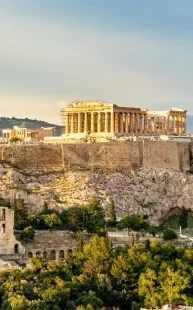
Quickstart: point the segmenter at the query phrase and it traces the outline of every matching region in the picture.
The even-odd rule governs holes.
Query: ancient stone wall
[[[184,143],[159,141],[127,141],[125,142],[97,143],[85,144],[87,143],[48,145],[44,144],[38,145],[1,146],[0,149],[1,158],[5,164],[10,163],[16,167],[26,170],[31,173],[36,172],[50,173],[67,171],[73,169],[93,169],[97,168],[108,169],[124,169],[128,171],[132,170],[136,170],[141,166],[145,166],[153,168],[169,168],[178,169],[182,171],[190,171],[191,161],[193,150],[193,144],[185,142]]]

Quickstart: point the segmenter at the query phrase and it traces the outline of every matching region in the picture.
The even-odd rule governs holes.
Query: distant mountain
[[[51,127],[55,127],[56,129],[56,134],[57,136],[61,135],[62,127],[58,125],[53,124],[39,120],[33,119],[35,120],[26,118],[25,119],[21,118],[14,118],[16,117],[10,118],[4,117],[0,117],[0,136],[2,136],[2,129],[13,128],[13,126],[17,126],[25,128],[32,128]]]
[[[187,133],[192,133],[193,135],[193,115],[188,115],[187,118]]]

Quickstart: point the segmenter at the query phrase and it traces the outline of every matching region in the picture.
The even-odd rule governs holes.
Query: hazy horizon
[[[187,109],[193,115],[193,91],[192,87],[193,69],[193,2],[189,0],[184,1],[166,0],[159,1],[151,0],[124,0],[120,1],[116,0],[107,1],[101,0],[36,0],[32,1],[18,0],[0,0],[0,32],[1,36],[0,47],[0,96],[1,116],[14,117],[25,117],[45,120],[56,124],[60,124],[60,109],[66,101],[92,99],[109,101],[119,105],[132,106],[154,110],[163,110],[175,107]]]

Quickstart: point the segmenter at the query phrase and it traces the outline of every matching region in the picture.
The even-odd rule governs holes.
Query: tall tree
[[[179,217],[179,224],[182,228],[183,229],[187,228],[188,224],[188,215],[187,211],[183,206],[180,210]]]
[[[109,212],[110,221],[113,226],[117,225],[116,224],[116,216],[115,205],[113,200],[111,200]]]
[[[12,208],[14,211],[14,223],[15,221],[14,228],[20,230],[21,230],[28,226],[29,226],[28,214],[28,210],[25,204],[23,199],[17,198],[19,199],[14,199],[12,206]]]
[[[162,294],[162,302],[171,304],[172,303],[177,303],[186,301],[187,298],[184,292],[184,291],[190,287],[190,277],[187,272],[180,270],[174,271],[174,269],[170,267],[167,267],[167,269],[162,271],[160,271],[159,277],[159,281]]]
[[[160,303],[160,291],[159,293],[160,288],[158,284],[157,276],[154,270],[148,268],[144,274],[143,272],[140,276],[139,281],[139,291],[138,289],[139,296],[145,297],[144,298],[144,302],[146,307],[152,308],[156,309]]]

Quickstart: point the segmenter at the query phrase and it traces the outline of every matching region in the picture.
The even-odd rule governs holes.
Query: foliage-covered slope
[[[28,128],[32,128],[49,127],[56,127],[56,135],[60,135],[61,133],[61,126],[53,124],[44,121],[33,119],[23,118],[19,118],[11,117],[13,118],[4,117],[0,117],[0,137],[2,134],[2,129],[12,128],[14,126],[24,127]]]

